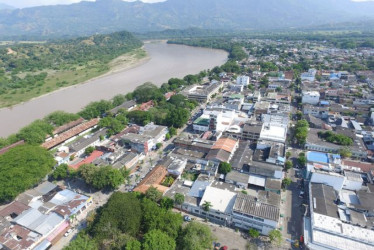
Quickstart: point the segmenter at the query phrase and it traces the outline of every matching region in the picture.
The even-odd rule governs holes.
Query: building
[[[280,215],[280,195],[275,194],[270,192],[265,192],[265,195],[257,197],[252,196],[241,193],[238,193],[235,202],[233,209],[232,216],[232,221],[234,226],[247,230],[251,228],[258,230],[261,234],[266,235],[272,230],[278,228],[278,226]]]
[[[210,107],[205,109],[202,115],[193,122],[193,129],[198,132],[214,131],[218,131],[223,132],[227,130],[233,126],[246,122],[248,119],[248,115],[245,113],[234,109],[230,109],[219,107]]]
[[[305,104],[317,105],[319,103],[320,99],[320,93],[316,91],[304,91],[302,94],[302,103]]]
[[[127,101],[120,105],[110,110],[111,113],[115,115],[119,113],[120,110],[130,111],[135,108],[137,104],[136,103],[134,100],[129,100],[131,101]]]
[[[154,144],[160,143],[166,140],[166,134],[169,132],[167,127],[165,126],[155,125],[153,122],[148,124],[147,125],[140,129],[140,134],[152,137],[154,141]]]
[[[128,145],[131,149],[133,152],[140,153],[147,155],[149,151],[153,150],[152,149],[155,145],[153,138],[154,137],[138,134],[133,133],[129,133],[124,135],[121,137],[121,144],[124,145]]]
[[[343,146],[332,143],[326,141],[321,139],[318,134],[318,132],[323,131],[324,133],[324,130],[314,129],[315,128],[310,128],[309,130],[307,139],[304,147],[305,147],[306,150],[316,151],[328,153],[338,154],[342,148],[344,148],[347,146]],[[362,140],[362,138],[356,137],[354,138],[353,139],[353,145],[349,146],[348,147],[351,152],[353,157],[362,158],[366,158],[368,155],[366,148]]]
[[[107,130],[108,129],[104,129],[97,131],[91,135],[79,139],[73,143],[69,146],[69,152],[76,155],[77,156],[82,155],[85,151],[86,148],[90,147],[94,147],[100,144],[101,138],[103,138],[106,136]]]
[[[183,90],[181,94],[185,95],[189,100],[194,100],[198,102],[208,102],[214,94],[218,93],[220,88],[222,87],[222,82],[216,81],[212,81],[211,83],[203,85],[194,85],[190,86]]]
[[[232,211],[234,205],[237,194],[234,192],[209,186],[205,188],[204,194],[201,199],[199,207],[201,216],[207,216],[210,220],[217,221],[226,225],[230,224]],[[208,202],[212,205],[208,212],[204,210],[204,202]]]
[[[230,160],[233,156],[239,145],[238,141],[233,139],[227,138],[219,138],[215,143],[209,152],[206,157],[206,159],[218,162],[229,162]]]
[[[82,219],[82,214],[92,203],[92,199],[89,197],[55,185],[49,182],[44,182],[35,188],[27,191],[19,195],[16,200],[0,210],[0,249],[12,249],[16,250],[31,249],[46,249],[58,241],[70,227]]]
[[[167,191],[168,187],[161,185],[161,183],[168,174],[168,172],[166,168],[162,166],[158,165],[153,169],[147,175],[138,185],[134,190],[135,192],[139,192],[144,193],[151,187],[155,188],[162,193],[164,193]]]
[[[112,164],[113,167],[119,169],[126,168],[127,170],[131,170],[135,168],[137,164],[140,159],[140,155],[132,152],[128,152],[123,155],[117,160]]]
[[[328,118],[329,113],[329,109],[328,107],[314,106],[310,104],[306,104],[304,105],[303,106],[303,114],[306,115],[311,115],[318,118],[324,119]]]
[[[288,129],[288,125],[280,123],[274,122],[264,122],[261,130],[259,140],[271,141],[276,142],[285,143]]]
[[[262,125],[256,124],[250,124],[246,123],[243,128],[242,133],[242,139],[245,140],[257,141],[260,137],[260,134],[262,129]]]
[[[371,217],[374,207],[374,193],[363,191],[351,192],[353,191],[340,190],[340,193],[330,186],[325,184],[309,183],[309,190],[310,216],[304,218],[304,239],[306,246],[310,249],[374,249],[374,244],[373,217]]]
[[[195,151],[207,154],[211,149],[213,147],[214,143],[213,141],[197,138],[191,139],[187,139],[180,137],[179,137],[174,140],[174,145],[178,148],[180,148],[188,150]]]
[[[43,147],[49,150],[65,142],[74,140],[75,137],[78,136],[82,135],[96,127],[100,119],[96,118],[89,121],[85,122],[73,127],[68,130],[49,140],[45,140],[47,141],[42,144],[42,148]]]
[[[248,86],[249,84],[250,78],[247,76],[238,76],[236,82],[237,86],[238,85]]]
[[[306,72],[302,73],[300,77],[302,81],[308,81],[313,82],[315,80],[315,76],[317,72],[315,69],[309,69],[308,72]]]

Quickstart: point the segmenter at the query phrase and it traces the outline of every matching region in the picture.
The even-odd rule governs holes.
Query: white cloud
[[[14,7],[21,8],[31,7],[36,6],[50,5],[63,4],[70,4],[75,3],[83,1],[81,0],[0,0],[1,3],[4,3]],[[167,0],[141,0],[144,2],[148,3],[152,3],[165,1]],[[123,0],[126,1],[137,1],[135,0]],[[94,0],[83,0],[85,1],[96,1]]]

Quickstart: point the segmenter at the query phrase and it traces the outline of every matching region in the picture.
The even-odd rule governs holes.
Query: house
[[[127,152],[112,164],[113,167],[119,169],[125,168],[125,169],[129,170],[133,170],[136,166],[138,162],[140,159],[140,155],[132,152]]]
[[[154,144],[160,143],[166,140],[166,134],[169,132],[167,127],[165,126],[156,125],[152,122],[141,128],[139,133],[145,136],[149,136],[153,138],[154,142]]]
[[[302,81],[308,81],[313,82],[315,79],[315,75],[316,77],[317,70],[313,69],[309,69],[308,72],[306,72],[302,73],[300,77]]]
[[[17,250],[26,249],[46,249],[58,241],[73,224],[82,219],[82,212],[92,204],[92,198],[79,194],[67,189],[64,189],[49,182],[44,182],[38,186],[21,194],[11,203],[7,206],[0,209],[0,249],[13,249]],[[74,217],[74,221],[71,219]]]
[[[320,93],[316,91],[304,91],[302,94],[302,103],[305,104],[317,105],[319,103],[320,99]]]
[[[77,170],[78,169],[83,165],[85,164],[89,164],[93,163],[93,162],[104,154],[102,151],[94,150],[89,156],[83,160],[75,164],[70,166],[72,168]]]
[[[134,100],[129,100],[131,101],[127,101],[120,105],[110,110],[110,114],[111,113],[115,115],[119,113],[118,112],[122,109],[126,111],[130,111],[135,108],[137,104],[136,103]]]
[[[72,144],[69,147],[69,152],[74,154],[78,156],[83,154],[86,148],[90,147],[94,147],[100,144],[101,138],[105,137],[107,132],[107,129],[103,129],[93,133],[93,134],[82,138],[76,141]]]
[[[304,106],[303,104],[303,114],[306,115],[311,115],[318,118],[325,119],[328,117],[329,112],[329,108],[325,107],[315,106],[309,104],[305,104]]]
[[[144,193],[151,187],[155,188],[162,193],[164,193],[167,191],[168,187],[162,186],[161,183],[167,175],[168,173],[167,169],[164,167],[159,165],[152,169],[147,175],[138,185],[134,190],[135,192],[139,192]]]
[[[138,153],[142,153],[146,155],[148,154],[148,152],[152,150],[152,149],[155,145],[152,137],[150,136],[141,135],[139,134],[130,133],[123,135],[121,138],[121,144],[124,145],[129,145],[132,151]]]
[[[237,86],[238,85],[248,86],[249,84],[250,78],[247,76],[238,76],[236,82]]]
[[[237,140],[232,139],[228,138],[219,138],[215,143],[211,149],[206,157],[206,159],[214,161],[223,162],[229,162],[239,145]]]
[[[147,102],[141,104],[138,109],[142,111],[147,111],[151,108],[154,107],[154,103],[153,100],[151,100]]]

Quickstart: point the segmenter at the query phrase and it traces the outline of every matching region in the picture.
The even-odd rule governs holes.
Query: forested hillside
[[[60,87],[75,84],[101,74],[108,70],[108,63],[113,59],[121,55],[134,50],[142,46],[142,42],[133,36],[131,33],[123,31],[107,35],[97,35],[67,40],[62,40],[44,43],[25,43],[5,44],[0,47],[0,107],[14,104],[56,89]]]
[[[129,2],[120,0],[98,0],[96,1],[84,1],[70,5],[62,5],[48,6],[11,10],[5,10],[0,12],[0,37],[25,36],[37,38],[44,37],[57,37],[76,36],[84,34],[105,33],[121,30],[128,30],[134,32],[142,32],[169,29],[184,29],[190,27],[196,27],[208,29],[245,30],[272,30],[282,28],[294,28],[321,25],[333,26],[338,23],[373,19],[374,3],[370,1],[364,2],[356,2],[349,0],[227,0],[168,0],[164,2],[149,4],[138,1]]]

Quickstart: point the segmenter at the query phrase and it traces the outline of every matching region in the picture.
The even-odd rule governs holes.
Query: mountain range
[[[0,3],[0,10],[10,10],[15,9],[15,7],[2,3]]]
[[[68,5],[59,5],[35,7],[22,9],[0,9],[0,34],[2,38],[15,36],[31,36],[43,38],[80,36],[124,30],[135,32],[141,32],[156,31],[168,29],[182,29],[193,27],[207,29],[238,30],[267,30],[297,28],[324,25],[332,25],[343,22],[374,20],[374,2],[354,2],[350,0],[168,0],[164,2],[150,4],[138,1],[132,2],[125,2],[121,0],[96,0],[96,2],[84,2]]]

